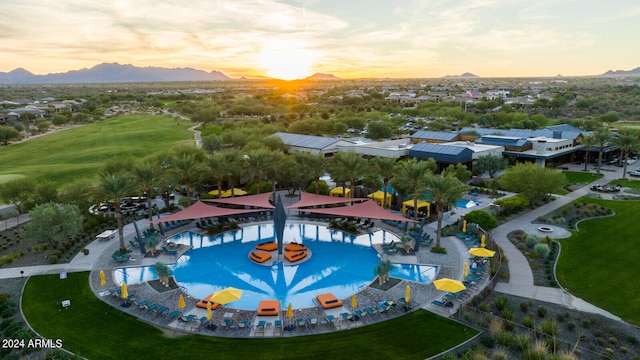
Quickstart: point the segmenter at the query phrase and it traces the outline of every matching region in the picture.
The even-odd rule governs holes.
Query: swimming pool
[[[399,241],[397,236],[383,230],[355,236],[318,225],[298,223],[286,223],[283,242],[302,242],[313,252],[311,258],[306,262],[291,266],[284,266],[282,262],[267,266],[257,264],[248,259],[248,254],[259,242],[276,241],[273,224],[250,225],[241,229],[214,236],[208,236],[186,231],[171,238],[173,242],[194,247],[181,256],[174,265],[170,265],[177,282],[196,298],[201,298],[215,291],[231,286],[244,291],[241,299],[228,305],[242,309],[255,310],[261,300],[279,299],[285,307],[290,302],[295,308],[314,307],[313,298],[318,294],[330,292],[340,298],[346,298],[374,280],[373,269],[380,259],[372,245],[384,242]],[[390,276],[427,283],[436,277],[437,266],[408,264],[395,264]],[[114,271],[114,281],[119,284],[123,281],[132,284],[157,279],[153,266],[119,268]]]
[[[471,208],[479,205],[482,203],[472,200],[464,199],[464,198],[457,201],[456,202],[456,206],[460,208]]]

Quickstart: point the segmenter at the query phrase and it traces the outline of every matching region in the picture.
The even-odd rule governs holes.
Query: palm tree
[[[172,172],[179,178],[181,182],[186,188],[187,205],[191,205],[191,192],[194,180],[195,180],[198,174],[201,164],[196,158],[195,154],[185,153],[174,156],[172,163]]]
[[[212,155],[208,156],[205,160],[204,166],[201,174],[202,178],[205,182],[209,179],[214,179],[216,182],[218,192],[217,197],[220,198],[222,194],[222,185],[223,179],[229,175],[229,168],[226,157],[225,153],[220,152]]]
[[[609,143],[612,138],[612,135],[608,128],[604,127],[595,130],[593,134],[595,140],[599,147],[598,166],[597,173],[601,172],[603,154],[605,145]]]
[[[335,180],[349,181],[350,187],[351,197],[355,197],[355,186],[357,181],[367,173],[367,161],[359,154],[351,152],[337,152],[329,161],[329,171]],[[346,191],[343,186],[343,196],[346,196]]]
[[[399,191],[405,196],[409,196],[414,202],[414,220],[417,220],[418,201],[424,198],[425,187],[427,180],[427,176],[432,173],[431,164],[426,161],[419,161],[415,158],[411,158],[397,163],[395,167],[396,175],[391,179],[391,183],[394,188]]]
[[[135,183],[133,179],[123,174],[103,174],[100,179],[99,186],[99,190],[103,196],[112,201],[113,201],[116,215],[116,219],[118,228],[119,242],[121,252],[126,252],[126,249],[124,241],[122,215],[120,200],[131,194],[135,189]]]
[[[262,177],[269,162],[269,150],[262,148],[249,151],[244,157],[245,168],[248,173],[253,175],[255,181],[256,187],[256,194],[260,194],[260,185]]]
[[[454,204],[457,200],[461,199],[464,193],[468,190],[468,186],[462,183],[461,181],[451,174],[440,174],[438,175],[428,175],[426,183],[426,189],[430,194],[432,202],[436,205],[437,215],[436,248],[440,248],[442,222],[445,204]]]
[[[594,135],[588,135],[583,137],[582,138],[580,142],[580,143],[585,146],[585,164],[584,171],[587,171],[588,169],[587,167],[590,160],[590,150],[592,146],[597,144],[597,140]]]
[[[150,229],[154,231],[154,226],[152,222],[153,218],[153,213],[152,200],[159,186],[162,176],[161,168],[148,165],[141,164],[133,167],[132,172],[134,180],[143,192],[146,192],[148,216],[150,223]]]
[[[274,204],[275,202],[275,195],[278,175],[285,172],[285,167],[292,165],[293,160],[281,152],[277,151],[270,150],[265,153],[266,160],[266,164],[264,168],[264,172],[267,177],[271,182],[272,186],[272,191],[274,194]],[[295,166],[294,162],[293,166]]]
[[[391,179],[396,173],[395,164],[396,166],[397,160],[394,158],[380,157],[376,157],[371,160],[370,164],[372,168],[372,172],[378,176],[382,178],[384,189],[383,204],[383,208],[387,208],[387,193],[388,185]],[[388,205],[391,206],[390,202]]]
[[[612,138],[611,143],[618,146],[621,150],[623,154],[622,159],[624,161],[623,168],[623,179],[626,179],[627,160],[629,156],[630,151],[636,148],[640,145],[640,138],[637,132],[627,129],[623,129],[618,132],[617,136]]]
[[[243,157],[238,150],[232,150],[224,153],[226,158],[227,168],[226,174],[228,179],[228,183],[231,190],[232,197],[235,197],[235,188],[236,180],[240,179],[244,176],[246,172],[242,162]]]

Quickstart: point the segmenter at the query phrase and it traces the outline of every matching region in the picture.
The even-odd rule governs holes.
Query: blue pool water
[[[465,199],[461,199],[457,201],[456,202],[456,206],[460,208],[469,208],[477,206],[481,204],[482,203],[472,200]]]
[[[170,266],[179,285],[185,287],[188,293],[197,298],[201,298],[215,291],[231,286],[244,291],[241,299],[228,305],[236,308],[254,310],[261,300],[278,299],[283,304],[291,303],[295,308],[314,307],[313,298],[318,294],[330,292],[340,298],[346,298],[374,280],[373,269],[380,259],[372,245],[384,242],[400,241],[395,235],[382,230],[372,233],[355,236],[318,225],[295,223],[286,223],[284,234],[285,243],[298,242],[305,244],[311,251],[312,257],[305,262],[291,266],[284,266],[280,261],[269,267],[257,264],[248,259],[248,254],[259,242],[276,241],[273,224],[253,225],[215,236],[208,236],[191,232],[184,232],[173,237],[170,241],[194,247],[182,255],[175,264]],[[437,267],[411,264],[394,264],[391,276],[413,281],[427,283],[436,277]],[[153,267],[128,267],[114,270],[114,280],[118,283],[125,281],[130,285],[158,278]]]

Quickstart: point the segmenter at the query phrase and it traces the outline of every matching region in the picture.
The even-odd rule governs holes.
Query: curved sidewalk
[[[617,320],[621,320],[619,317],[570,294],[561,288],[545,287],[535,285],[532,271],[526,258],[507,237],[508,233],[515,230],[528,228],[537,218],[563,206],[589,193],[590,186],[595,183],[605,183],[622,177],[622,169],[617,168],[615,172],[603,172],[604,177],[589,184],[564,196],[557,197],[554,201],[533,210],[498,227],[491,232],[492,239],[502,248],[504,254],[508,259],[510,277],[508,283],[499,282],[494,290],[503,293],[558,304],[581,311],[599,314]],[[583,171],[582,166],[572,165],[569,170],[576,171]]]

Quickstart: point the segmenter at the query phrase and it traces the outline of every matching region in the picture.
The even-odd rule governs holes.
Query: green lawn
[[[639,230],[637,215],[640,211],[640,201],[621,201],[590,199],[585,198],[580,201],[600,204],[615,211],[616,216],[587,220],[578,224],[579,231],[574,233],[570,238],[560,240],[562,248],[556,270],[559,283],[573,294],[595,305],[607,310],[636,325],[640,325],[640,299],[637,288],[640,259],[640,252],[637,247]]]
[[[559,185],[552,193],[559,195],[565,195],[569,193],[562,187],[570,185],[585,185],[595,181],[603,176],[602,174],[596,174],[588,172],[565,171],[561,172],[565,175],[565,181]]]
[[[185,122],[179,125],[169,116],[145,115],[131,115],[114,118],[108,120],[54,133],[17,144],[0,148],[0,176],[9,174],[29,176],[38,179],[46,179],[57,185],[71,182],[80,177],[91,177],[98,173],[106,161],[121,155],[128,155],[138,158],[157,152],[180,142],[192,140],[193,134],[185,130],[190,124]]]
[[[4,183],[14,179],[24,177],[24,175],[16,174],[4,174],[0,175],[0,184]]]
[[[88,284],[88,272],[69,274],[67,279],[61,280],[58,275],[43,275],[29,278],[23,294],[22,303],[24,315],[34,329],[45,338],[62,339],[64,348],[90,359],[161,359],[178,358],[201,359],[303,359],[307,358],[346,359],[423,359],[439,353],[476,335],[477,331],[455,322],[423,310],[419,310],[395,319],[356,329],[335,332],[322,335],[278,338],[232,339],[200,335],[187,335],[177,338],[165,338],[160,330],[104,303],[93,294]],[[72,305],[68,310],[61,310],[60,300],[69,299]]]

